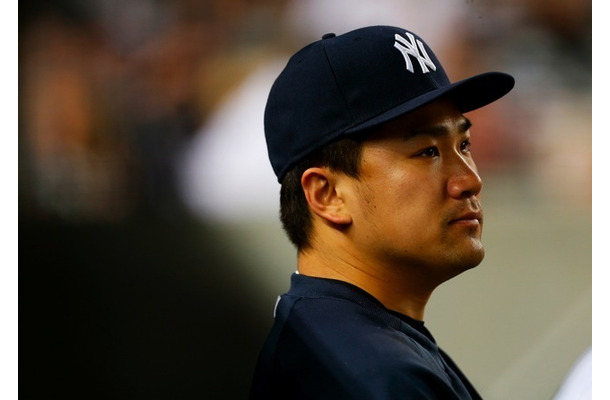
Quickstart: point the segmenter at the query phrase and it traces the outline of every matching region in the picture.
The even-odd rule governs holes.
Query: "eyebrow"
[[[426,125],[412,129],[409,136],[410,137],[422,135],[429,136],[441,136],[449,134],[450,128],[446,125],[448,124],[440,123],[438,124]],[[462,116],[458,122],[457,126],[459,133],[464,133],[468,131],[472,126],[472,122],[466,117]]]

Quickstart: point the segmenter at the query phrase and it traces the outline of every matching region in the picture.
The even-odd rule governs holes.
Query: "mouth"
[[[462,214],[456,218],[450,221],[449,224],[457,224],[462,225],[477,226],[481,225],[483,217],[481,211],[472,211],[474,212],[469,212]]]

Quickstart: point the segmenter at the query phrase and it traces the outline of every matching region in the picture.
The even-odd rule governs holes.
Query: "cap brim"
[[[374,117],[349,128],[344,132],[347,134],[355,133],[379,125],[412,111],[441,98],[447,98],[451,99],[462,113],[469,112],[487,105],[499,99],[511,91],[514,86],[515,82],[514,78],[509,74],[498,72],[489,72],[474,76],[426,93],[401,104]]]

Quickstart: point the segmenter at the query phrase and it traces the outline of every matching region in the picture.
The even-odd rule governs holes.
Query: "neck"
[[[387,308],[418,320],[424,320],[425,308],[431,293],[437,285],[432,283],[422,274],[417,273],[417,268],[407,266],[385,265],[369,260],[365,260],[347,256],[349,253],[338,251],[336,247],[333,251],[322,251],[314,249],[308,249],[300,252],[298,258],[298,267],[299,273],[309,276],[340,280],[355,285],[372,295]]]

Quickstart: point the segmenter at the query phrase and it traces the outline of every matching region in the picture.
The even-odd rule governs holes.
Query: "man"
[[[423,322],[426,303],[434,289],[445,281],[479,264],[485,255],[481,239],[483,217],[479,196],[482,186],[470,149],[470,121],[462,114],[488,104],[509,93],[515,82],[510,75],[495,72],[482,74],[456,83],[450,83],[438,59],[421,38],[405,29],[375,25],[339,35],[328,34],[293,55],[271,89],[265,112],[265,130],[270,160],[281,186],[281,218],[286,232],[298,250],[298,270],[291,279],[291,289],[277,301],[274,325],[260,356],[251,392],[251,399],[473,399],[481,397],[450,358],[436,344]]]

